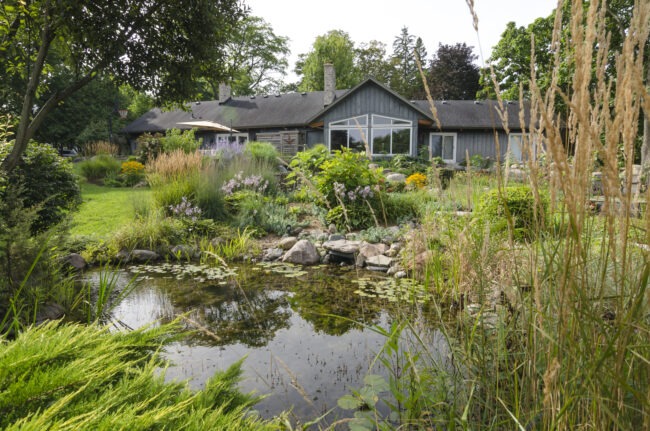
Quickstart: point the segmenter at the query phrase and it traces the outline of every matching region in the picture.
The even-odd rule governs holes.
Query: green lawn
[[[71,231],[72,235],[91,236],[99,239],[104,238],[121,227],[130,223],[134,218],[136,208],[146,208],[150,202],[151,192],[150,188],[117,188],[100,186],[83,182],[81,186],[83,202],[78,212],[73,215],[73,223]]]

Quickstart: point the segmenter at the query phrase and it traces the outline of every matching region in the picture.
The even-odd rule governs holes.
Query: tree
[[[224,48],[231,30],[245,13],[237,0],[159,0],[155,1],[125,0],[36,0],[28,2],[17,0],[5,0],[0,10],[0,81],[2,93],[11,96],[6,106],[19,115],[13,151],[1,162],[0,169],[9,172],[16,166],[27,145],[48,115],[62,102],[99,76],[109,76],[117,85],[127,83],[139,91],[150,91],[159,103],[180,103],[193,96],[194,82],[201,75],[202,65],[222,63],[225,53]],[[49,86],[50,73],[58,67],[66,68],[70,78],[65,84],[55,89]]]
[[[356,67],[358,70],[359,76],[363,78],[368,77],[372,77],[385,84],[389,84],[391,76],[393,75],[393,68],[386,52],[386,46],[384,43],[374,40],[367,43],[361,43],[356,50]]]
[[[306,54],[301,54],[296,64],[295,73],[302,77],[298,87],[300,91],[318,91],[324,89],[324,72],[323,67],[325,63],[332,63],[336,71],[337,88],[350,88],[360,83],[360,77],[355,64],[355,53],[354,44],[346,32],[339,30],[332,30],[324,35],[318,36],[312,46],[312,51]]]
[[[259,93],[268,93],[278,90],[282,84],[282,79],[286,74],[286,69],[288,65],[287,56],[290,52],[288,45],[288,38],[276,35],[270,24],[260,17],[250,16],[242,20],[234,29],[231,39],[226,45],[226,59],[224,73],[228,83],[231,87],[233,95],[249,95]],[[209,71],[217,69],[210,67],[206,79],[212,91],[212,97],[218,98],[218,86],[223,80],[222,74],[218,73],[213,76]]]
[[[464,43],[458,43],[454,45],[447,45],[439,44],[437,52],[434,54],[429,67],[427,79],[431,95],[433,99],[444,100],[469,100],[474,99],[479,88],[479,67],[473,63],[478,58],[473,52],[473,48],[468,46]]]
[[[422,61],[427,57],[426,50],[421,39],[409,34],[407,27],[403,27],[399,36],[396,37],[393,43],[393,53],[391,59],[394,68],[390,83],[391,88],[406,98],[414,98],[422,95],[423,91],[423,87],[416,61],[416,54]]]

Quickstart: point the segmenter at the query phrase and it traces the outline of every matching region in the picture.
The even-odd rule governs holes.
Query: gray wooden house
[[[460,164],[466,157],[478,154],[486,158],[496,159],[497,147],[503,159],[508,151],[512,160],[522,160],[522,134],[528,126],[520,124],[520,112],[522,108],[518,102],[504,102],[503,108],[508,119],[508,134],[504,129],[496,101],[435,101],[432,108],[426,100],[408,100],[372,78],[368,78],[352,89],[336,90],[333,67],[325,67],[325,91],[235,97],[231,97],[229,88],[224,85],[220,86],[219,100],[189,103],[185,110],[163,111],[156,107],[125,127],[123,131],[132,142],[139,134],[162,132],[172,128],[187,129],[198,121],[214,123],[214,127],[197,127],[197,134],[202,140],[202,148],[218,150],[222,145],[235,142],[242,143],[251,140],[272,142],[286,157],[321,142],[333,150],[345,147],[368,152],[373,158],[388,157],[400,154],[415,156],[419,154],[440,157],[449,164]]]

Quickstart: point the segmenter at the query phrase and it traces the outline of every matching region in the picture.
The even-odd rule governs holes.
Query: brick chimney
[[[336,75],[334,65],[330,63],[324,63],[324,106],[327,106],[334,102],[335,97],[336,83]]]
[[[220,83],[219,86],[219,104],[222,104],[228,101],[231,97],[231,88],[228,84],[224,83]]]

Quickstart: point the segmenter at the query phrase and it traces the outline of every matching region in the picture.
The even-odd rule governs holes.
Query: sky
[[[290,50],[288,82],[297,81],[293,69],[299,54],[309,52],[316,37],[325,34],[331,30],[342,30],[348,33],[355,45],[373,40],[384,42],[387,47],[387,53],[391,54],[393,41],[401,32],[402,27],[407,26],[409,34],[422,38],[430,58],[437,49],[439,43],[446,44],[467,43],[479,57],[476,64],[483,66],[490,55],[491,49],[499,40],[508,22],[513,21],[519,26],[526,26],[537,18],[548,16],[557,5],[557,0],[474,0],[474,7],[479,19],[478,34],[474,29],[471,15],[466,0],[243,0],[251,9],[251,14],[265,19],[272,27],[276,35],[289,37]]]

